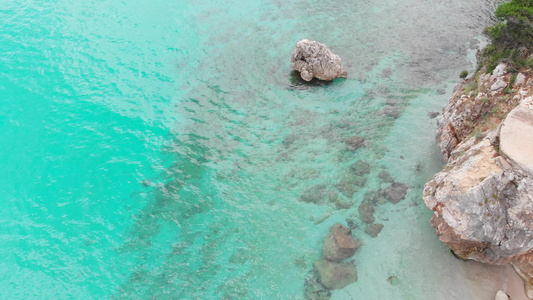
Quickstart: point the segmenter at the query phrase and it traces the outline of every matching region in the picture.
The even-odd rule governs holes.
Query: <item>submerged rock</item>
[[[331,202],[335,202],[338,196],[336,192],[330,189],[324,184],[318,184],[307,189],[300,195],[299,200],[305,202],[319,204],[327,204]]]
[[[337,197],[337,199],[335,202],[335,204],[337,209],[347,209],[351,207],[352,206],[352,202],[350,200],[343,197]]]
[[[326,238],[323,246],[322,253],[322,258],[329,261],[337,262],[345,258],[353,256],[358,248],[361,246],[361,243],[357,241],[353,238],[351,234],[351,230],[340,224],[335,224],[330,228],[330,232]]]
[[[392,118],[395,119],[399,118],[401,115],[401,109],[398,107],[397,107],[388,106],[383,108],[383,114]]]
[[[353,170],[355,174],[361,176],[370,173],[370,164],[360,160],[358,160],[358,161],[351,165],[351,169]]]
[[[320,224],[330,217],[333,213],[333,211],[328,211],[324,213],[319,217],[318,218],[312,217],[309,219],[312,221],[317,225]]]
[[[363,202],[368,202],[375,205],[379,204],[383,204],[388,202],[388,201],[385,197],[382,189],[380,189],[373,191],[369,191],[365,193]]]
[[[366,177],[362,176],[355,176],[351,179],[353,180],[353,184],[357,185],[355,186],[363,187],[365,186],[367,181]]]
[[[331,292],[322,284],[318,278],[318,274],[313,270],[310,277],[305,280],[304,287],[304,299],[309,300],[330,300]]]
[[[437,117],[437,115],[438,117],[440,113],[438,112],[428,112],[428,114],[427,114],[429,118],[433,119]]]
[[[349,178],[341,178],[341,179],[337,185],[337,189],[345,196],[349,198],[352,198],[357,189],[354,184],[354,181]]]
[[[357,280],[357,276],[355,266],[353,263],[341,263],[333,262],[326,260],[318,260],[313,265],[318,274],[318,278],[323,285],[330,290],[341,289],[354,282]]]
[[[330,51],[327,46],[319,42],[303,39],[297,43],[296,47],[293,52],[291,57],[292,67],[294,70],[299,71],[302,78],[307,81],[310,81],[315,78],[322,80],[330,81],[336,78],[347,78],[347,72],[343,69],[341,58]]]
[[[358,209],[361,221],[365,223],[370,224],[374,222],[374,218],[373,214],[374,210],[374,206],[372,202],[363,201],[359,206]]]
[[[394,182],[394,180],[388,171],[384,170],[382,170],[378,176],[382,181],[382,182],[386,183],[390,183]]]
[[[344,195],[349,198],[352,198],[353,194],[357,191],[357,187],[355,186],[362,187],[366,184],[367,179],[366,178],[362,176],[358,176],[354,174],[348,173],[341,177],[339,181],[336,186],[339,191]]]
[[[345,183],[355,185],[361,187],[363,187],[366,183],[367,180],[365,176],[361,176],[351,173],[347,173],[343,176],[341,177],[339,183]]]
[[[355,151],[364,146],[365,139],[363,137],[357,136],[352,136],[348,138],[345,141],[347,148],[350,151]]]
[[[391,285],[396,286],[394,285],[399,285],[400,283],[400,281],[398,277],[394,276],[390,276],[387,278],[387,282]]]
[[[395,204],[399,202],[404,199],[407,193],[408,187],[405,183],[394,182],[390,187],[385,190],[385,196],[391,203]]]
[[[366,233],[373,238],[377,237],[377,236],[381,231],[383,229],[384,225],[379,223],[375,223],[377,224],[372,224],[368,225],[365,229],[365,233]]]
[[[298,268],[304,269],[306,268],[306,264],[305,257],[303,256],[298,256],[300,257],[296,257],[293,262],[295,266],[300,267]]]
[[[287,148],[289,148],[298,138],[298,136],[294,134],[290,134],[283,139],[282,144]]]

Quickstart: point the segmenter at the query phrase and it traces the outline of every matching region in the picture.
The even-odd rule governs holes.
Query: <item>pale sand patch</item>
[[[467,261],[464,265],[466,280],[469,288],[470,294],[472,300],[494,300],[497,291],[501,289],[511,296],[512,300],[530,300],[526,295],[524,289],[524,285],[522,280],[511,265],[494,266],[471,261]]]

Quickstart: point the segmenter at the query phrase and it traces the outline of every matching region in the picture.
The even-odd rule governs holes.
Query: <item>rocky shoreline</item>
[[[527,296],[533,300],[533,74],[530,69],[523,69],[518,72],[508,72],[509,65],[501,62],[490,75],[481,71],[474,77],[464,81],[455,87],[453,94],[438,121],[437,140],[446,163],[444,169],[425,185],[423,197],[426,206],[435,212],[431,222],[441,241],[448,245],[454,254],[461,258],[497,265],[511,263],[524,281]]]

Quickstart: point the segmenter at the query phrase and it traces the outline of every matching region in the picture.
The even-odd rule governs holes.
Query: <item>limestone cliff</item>
[[[533,299],[533,75],[528,68],[513,74],[507,72],[507,64],[501,64],[490,74],[478,73],[475,78],[470,79],[458,85],[438,121],[439,125],[437,139],[443,155],[447,163],[443,171],[439,172],[425,185],[423,197],[425,204],[435,213],[431,221],[441,241],[448,245],[455,254],[465,259],[471,259],[490,264],[500,264],[511,263],[525,281],[528,297]]]

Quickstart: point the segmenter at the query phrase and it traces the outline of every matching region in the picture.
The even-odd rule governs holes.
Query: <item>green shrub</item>
[[[521,55],[519,49],[531,49],[533,46],[533,0],[514,0],[510,2],[500,5],[496,11],[496,16],[500,19],[499,23],[486,28],[484,32],[493,42],[482,51],[481,64],[487,66],[487,72],[491,72],[499,62],[506,62],[512,64],[516,69],[527,65],[527,63]]]
[[[517,76],[516,74],[512,74],[511,79],[510,77],[509,85],[511,86],[515,83]]]
[[[533,58],[529,58],[531,59],[526,60],[524,64],[525,67],[529,68],[533,68]]]
[[[490,37],[491,39],[495,40],[499,39],[501,35],[503,30],[504,30],[506,25],[503,23],[499,23],[492,26],[487,27],[484,31],[484,33]]]
[[[478,86],[477,87],[477,82],[473,81],[471,81],[465,85],[464,90],[465,94],[467,94],[473,91],[474,91],[475,94],[477,94],[477,90]]]
[[[468,75],[468,71],[464,70],[466,71],[463,71],[461,72],[459,77],[462,79],[465,79]]]
[[[521,20],[527,20],[531,21],[533,14],[533,1],[529,0],[514,0],[510,2],[500,5],[497,9],[495,13],[496,17],[501,18],[499,19],[513,18]]]
[[[516,74],[512,74],[511,78],[510,79],[508,87],[505,89],[505,93],[510,94],[511,94],[513,90],[512,87],[516,80],[517,75]]]

